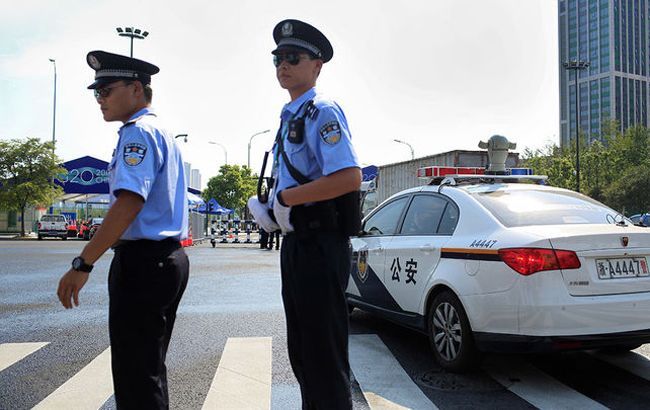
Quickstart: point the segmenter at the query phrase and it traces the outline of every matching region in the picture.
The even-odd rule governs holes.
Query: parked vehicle
[[[647,313],[650,309],[650,230],[635,225],[616,211],[584,195],[563,189],[517,181],[524,177],[485,175],[452,175],[429,185],[405,190],[386,200],[364,219],[362,233],[351,240],[353,249],[352,266],[347,293],[348,305],[368,311],[428,335],[434,356],[442,367],[451,371],[463,371],[477,364],[482,352],[544,352],[600,348],[630,350],[650,341],[650,324]],[[545,176],[527,176],[540,183]]]
[[[78,232],[77,227],[76,220],[70,220],[68,225],[68,229],[67,236],[73,238],[77,237]]]
[[[88,240],[92,239],[97,230],[102,223],[104,218],[91,218],[88,224],[88,226],[84,233],[83,239]]]
[[[57,237],[66,240],[68,236],[68,223],[64,215],[48,214],[44,214],[41,218],[38,224],[38,240],[41,240],[45,237]]]

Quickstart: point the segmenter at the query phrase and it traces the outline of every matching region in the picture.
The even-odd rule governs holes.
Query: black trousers
[[[348,238],[336,233],[322,233],[305,235],[292,233],[284,237],[281,252],[282,290],[287,326],[287,339],[290,362],[294,373],[300,385],[303,409],[352,409],[348,349],[348,315],[345,291],[349,279],[351,252]]]
[[[169,404],[165,361],[178,306],[188,281],[189,261],[183,249],[177,241],[130,241],[116,248],[109,272],[109,328],[115,398],[118,409],[169,409]]]

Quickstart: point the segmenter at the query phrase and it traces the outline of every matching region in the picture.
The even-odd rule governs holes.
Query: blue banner
[[[105,194],[109,193],[108,180],[108,162],[103,161],[89,156],[85,156],[62,164],[68,173],[59,174],[58,178],[55,179],[55,183],[62,187],[66,194],[76,193],[81,194]]]

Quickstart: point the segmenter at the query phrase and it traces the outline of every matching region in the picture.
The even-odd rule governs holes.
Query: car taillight
[[[507,265],[520,274],[526,276],[540,271],[564,269],[576,269],[580,267],[580,262],[575,252],[571,251],[536,248],[506,248],[498,251],[501,258]]]

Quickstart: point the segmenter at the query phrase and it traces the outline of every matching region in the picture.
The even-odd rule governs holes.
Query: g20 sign
[[[66,194],[106,194],[110,191],[108,185],[109,175],[107,169],[109,163],[89,156],[84,157],[69,161],[61,165],[68,171],[66,173],[62,173],[56,178],[55,182],[63,188]]]
[[[108,171],[105,169],[100,169],[89,167],[83,167],[79,168],[71,169],[65,174],[59,174],[58,179],[64,184],[77,184],[85,186],[100,184],[108,182]]]

